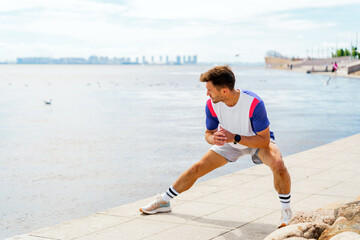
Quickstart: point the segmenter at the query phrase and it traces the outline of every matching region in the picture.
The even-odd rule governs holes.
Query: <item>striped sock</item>
[[[281,204],[282,209],[289,208],[290,208],[291,192],[288,194],[279,194],[279,196]]]
[[[162,199],[167,202],[168,202],[179,194],[173,187],[172,185],[166,192],[162,194]]]

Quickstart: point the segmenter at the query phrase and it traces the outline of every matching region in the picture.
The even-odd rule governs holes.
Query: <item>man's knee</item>
[[[272,164],[271,168],[274,173],[278,175],[285,175],[287,173],[287,169],[281,156],[281,155],[279,156],[275,156]]]

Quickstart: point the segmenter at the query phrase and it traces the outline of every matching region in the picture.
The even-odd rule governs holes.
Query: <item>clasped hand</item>
[[[225,143],[234,142],[234,140],[235,134],[232,133],[225,129],[220,126],[220,129],[214,133],[213,138],[214,136],[214,145],[223,146]]]

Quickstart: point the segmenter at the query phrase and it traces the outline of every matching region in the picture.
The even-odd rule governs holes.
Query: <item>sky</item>
[[[176,55],[197,55],[200,62],[247,62],[251,63],[262,62],[267,51],[274,50],[289,57],[325,57],[337,48],[347,48],[356,43],[356,35],[360,39],[360,0],[298,0],[294,1],[284,0],[261,1],[257,0],[246,1],[234,0],[174,0],[102,0],[0,0],[0,62],[16,61],[16,57],[49,57],[53,58],[70,57],[82,57],[87,58],[92,55],[114,57],[128,57],[132,58],[145,56],[149,59],[152,55],[157,59],[161,55],[174,60]]]

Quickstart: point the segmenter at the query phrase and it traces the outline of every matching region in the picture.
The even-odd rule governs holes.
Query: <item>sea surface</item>
[[[24,233],[68,220],[84,216],[160,193],[167,189],[181,173],[201,158],[210,147],[204,139],[206,90],[204,84],[198,81],[200,74],[213,66],[146,66],[74,65],[0,65],[0,239]],[[261,96],[265,103],[276,140],[284,156],[325,144],[360,132],[360,80],[333,77],[328,85],[323,84],[329,77],[266,69],[262,67],[233,66],[237,78],[236,87],[240,89],[249,89]],[[206,180],[252,166],[249,156],[216,170],[199,181]],[[51,100],[52,104],[48,105],[43,102]]]

